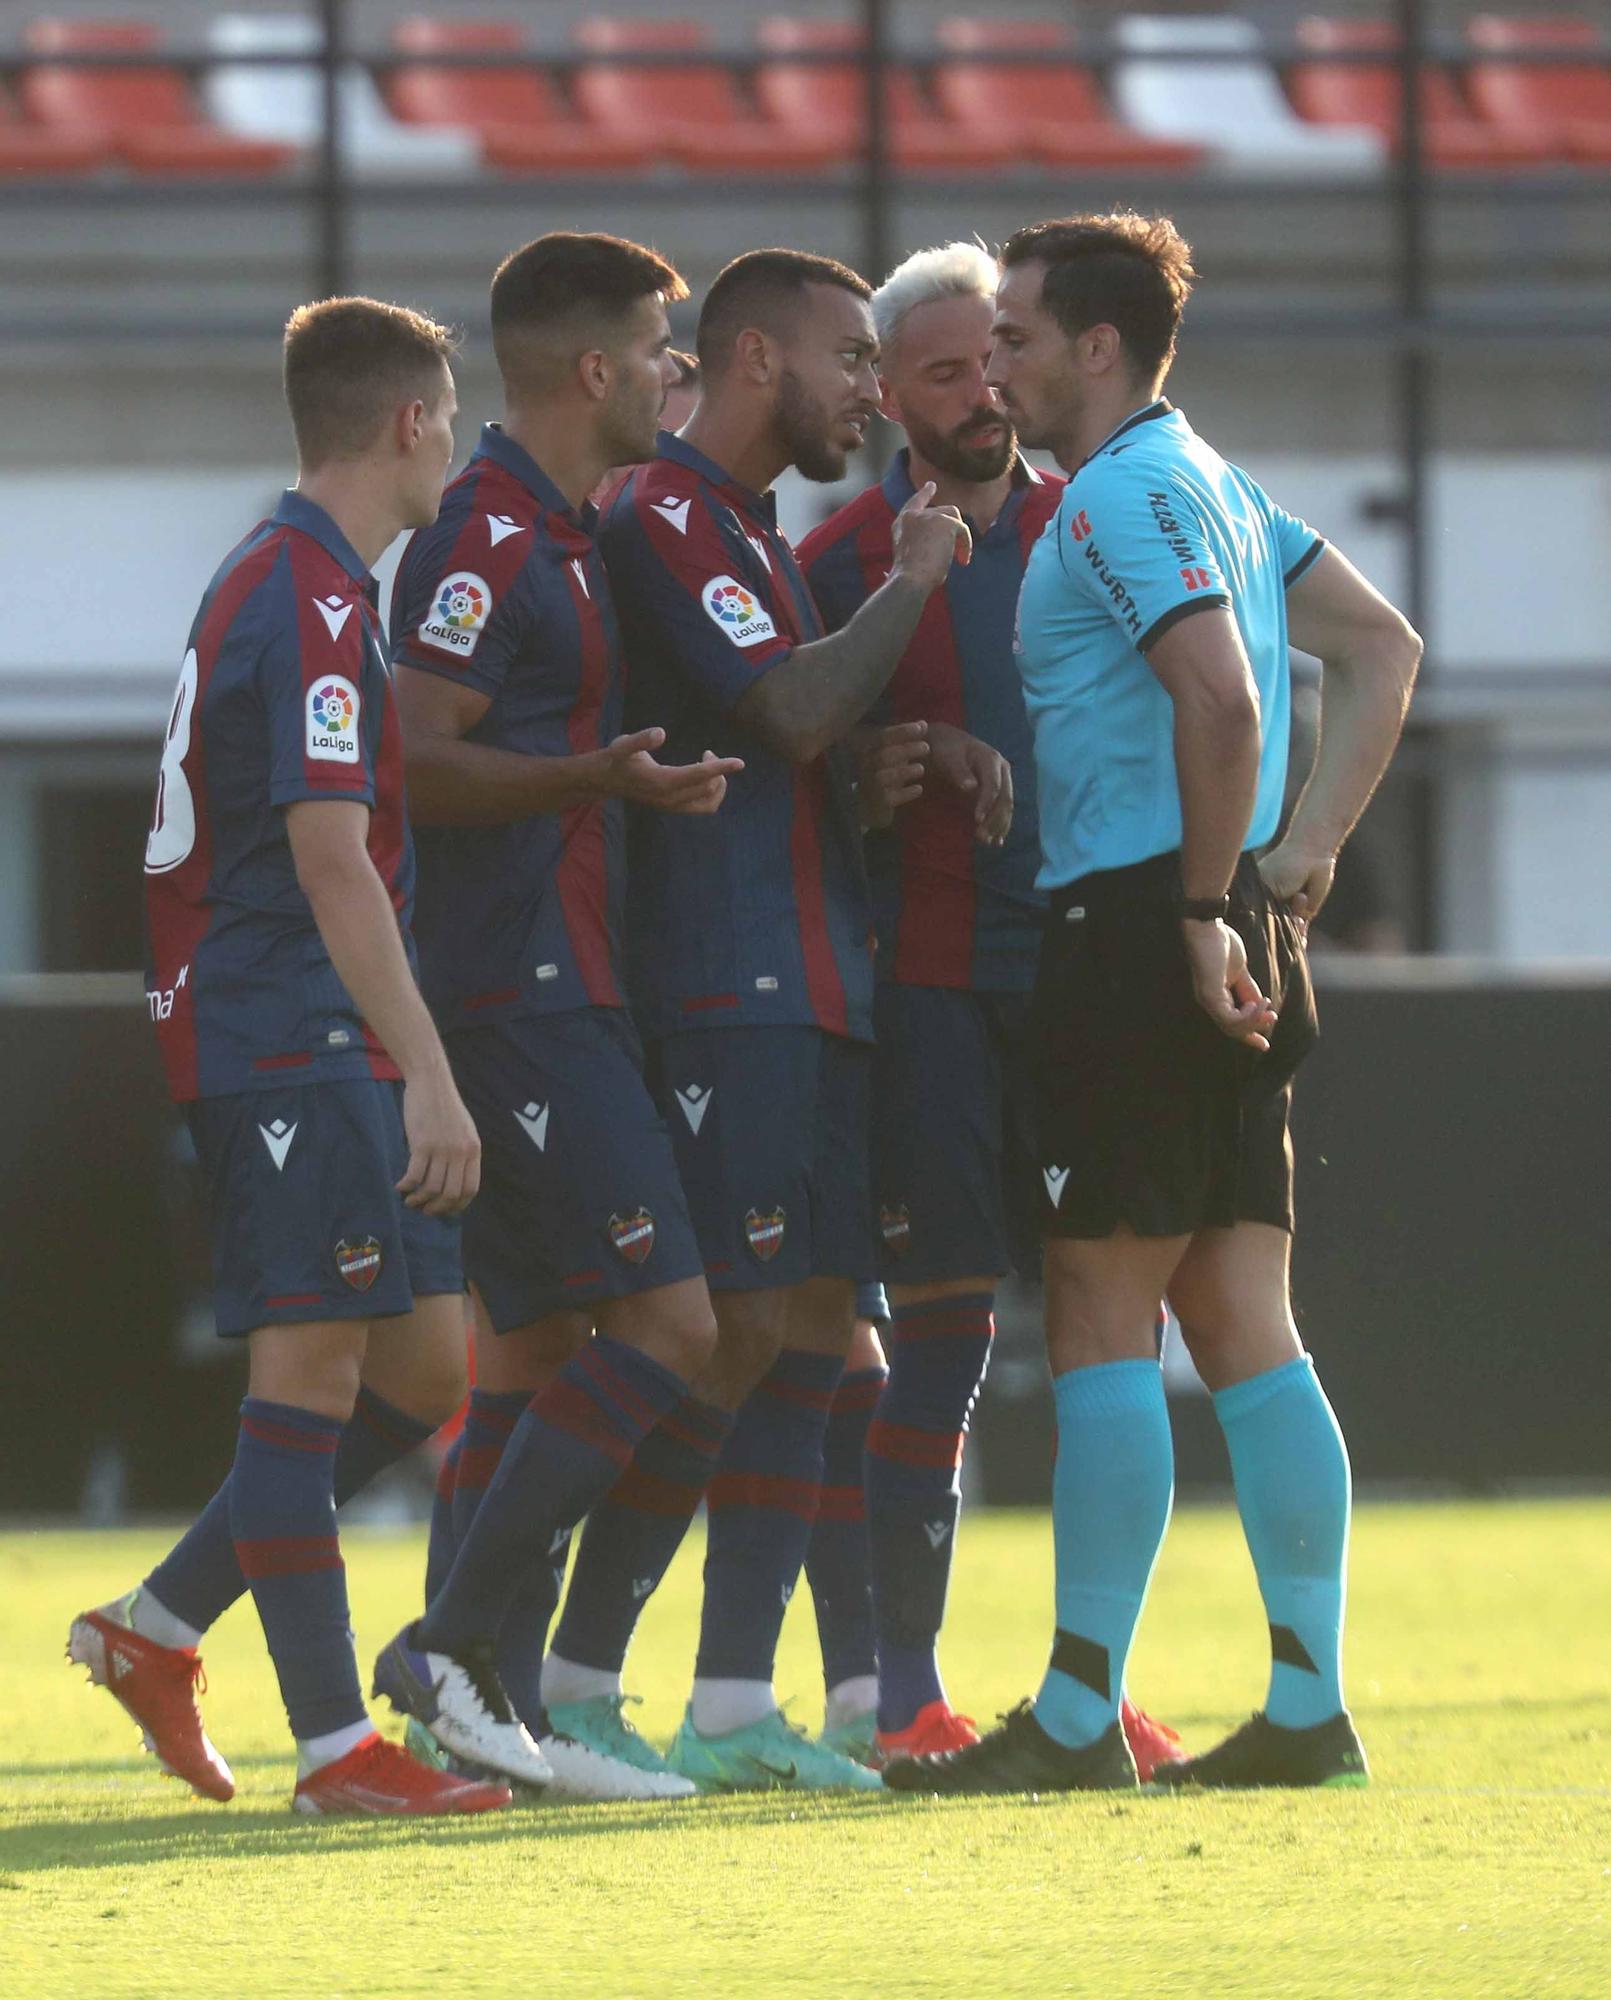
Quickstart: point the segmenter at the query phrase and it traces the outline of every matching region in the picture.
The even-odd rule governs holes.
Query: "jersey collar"
[[[916,489],[911,476],[909,447],[902,447],[897,451],[881,483],[884,496],[892,511],[898,513],[913,497]],[[1012,512],[1012,501],[1016,494],[1026,488],[1043,484],[1042,476],[1019,452],[1015,457],[1011,472],[1013,492],[996,517],[990,532]]]
[[[776,501],[773,493],[759,494],[737,481],[722,467],[675,434],[663,430],[657,438],[657,450],[660,457],[688,468],[719,489],[736,506],[774,528],[776,524]]]
[[[367,590],[372,589],[373,580],[367,567],[328,512],[295,489],[286,489],[272,518],[276,525],[293,528],[315,540],[348,574],[354,582]]]
[[[1167,398],[1159,397],[1123,420],[1075,469],[1077,471],[1113,445],[1119,438],[1141,425],[1174,414],[1174,407]]]
[[[596,511],[588,501],[579,509],[574,508],[529,452],[506,432],[500,423],[489,421],[483,425],[473,458],[490,460],[521,483],[547,512],[554,514],[588,531],[596,519]]]

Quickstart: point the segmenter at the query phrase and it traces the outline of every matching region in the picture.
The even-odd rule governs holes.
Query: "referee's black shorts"
[[[1280,1011],[1268,1054],[1229,1040],[1213,1025],[1194,997],[1178,915],[1179,853],[1173,852],[1129,867],[1094,873],[1052,894],[1038,971],[1033,1020],[1043,1235],[1104,1238],[1123,1225],[1146,1236],[1178,1235],[1246,1220],[1292,1228],[1292,1156],[1288,1127],[1293,1074],[1317,1037],[1318,1027],[1306,954],[1296,921],[1266,890],[1250,853],[1240,859],[1231,891],[1229,921],[1244,940],[1251,975]]]

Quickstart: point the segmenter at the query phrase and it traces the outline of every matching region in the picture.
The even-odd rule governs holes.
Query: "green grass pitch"
[[[142,1757],[122,1712],[63,1663],[70,1615],[137,1579],[168,1539],[156,1533],[0,1535],[0,1994],[34,1996],[329,1996],[540,1996],[545,2000],[725,2000],[725,1996],[1077,1995],[1100,1999],[1272,1996],[1288,2000],[1603,2000],[1611,1991],[1611,1500],[1361,1507],[1353,1555],[1349,1687],[1377,1778],[1370,1791],[1226,1798],[1102,1797],[990,1802],[744,1798],[671,1807],[549,1807],[445,1826],[298,1821],[285,1810],[293,1771],[271,1674],[249,1604],[236,1607],[208,1641],[206,1716],[242,1787],[231,1807],[195,1801]],[[1187,1510],[1174,1523],[1132,1669],[1137,1698],[1203,1748],[1261,1699],[1262,1625],[1249,1565],[1230,1509]],[[1050,1627],[1049,1526],[1042,1516],[998,1513],[966,1522],[945,1648],[952,1695],[985,1719],[1035,1686]],[[631,1664],[645,1729],[664,1738],[674,1727],[692,1652],[700,1549],[693,1541],[649,1612]],[[421,1570],[421,1536],[353,1530],[347,1552],[363,1664],[412,1608]],[[814,1722],[820,1686],[806,1591],[790,1613],[779,1683]]]

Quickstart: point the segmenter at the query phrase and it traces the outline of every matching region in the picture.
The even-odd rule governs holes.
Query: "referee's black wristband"
[[[1229,897],[1227,893],[1217,898],[1191,899],[1181,895],[1177,896],[1175,906],[1177,914],[1181,919],[1205,922],[1225,921],[1229,916]]]

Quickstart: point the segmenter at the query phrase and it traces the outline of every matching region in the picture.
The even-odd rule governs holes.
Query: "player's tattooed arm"
[[[664,741],[664,731],[656,727],[621,736],[599,749],[565,756],[541,756],[473,742],[470,733],[492,705],[488,695],[401,663],[396,671],[396,691],[402,726],[410,818],[417,824],[498,825],[618,794],[672,812],[709,813],[721,804],[727,777],[743,769],[742,760],[711,757],[690,766],[663,766],[652,756]]]
[[[889,681],[916,628],[929,594],[945,580],[953,560],[966,562],[971,554],[971,536],[956,509],[930,507],[934,488],[928,483],[903,508],[894,525],[894,562],[889,578],[837,633],[799,647],[762,675],[734,706],[733,716],[776,754],[794,763],[809,763],[846,735],[863,717]]]

